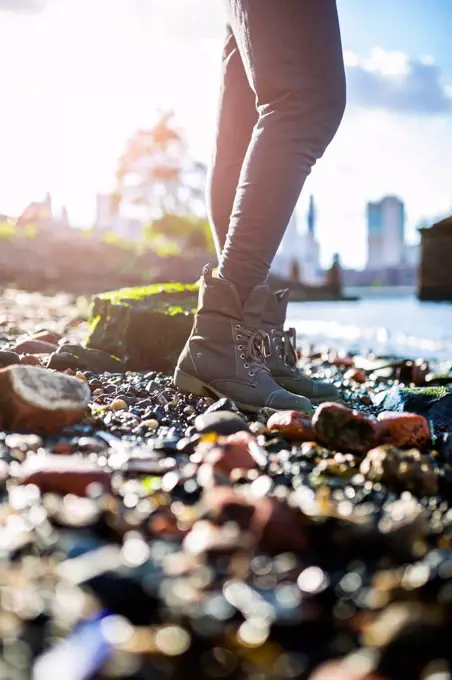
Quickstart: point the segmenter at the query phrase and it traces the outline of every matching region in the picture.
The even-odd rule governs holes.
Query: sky
[[[116,162],[127,140],[137,128],[151,125],[159,109],[174,109],[194,156],[208,163],[214,131],[220,74],[220,59],[225,20],[222,0],[0,0],[0,195],[0,213],[18,215],[31,200],[39,200],[49,190],[57,206],[67,205],[72,223],[82,226],[94,223],[96,193],[113,189]],[[310,175],[296,210],[303,229],[309,194],[315,195],[318,217],[317,231],[325,266],[338,251],[345,266],[364,266],[366,258],[366,202],[395,193],[407,204],[407,241],[416,242],[418,223],[452,212],[452,53],[450,46],[452,0],[338,0],[345,62],[347,66],[347,110],[337,136]]]

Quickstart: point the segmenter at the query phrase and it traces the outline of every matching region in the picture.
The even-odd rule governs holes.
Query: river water
[[[356,351],[365,351],[370,350],[377,353],[415,358],[420,357],[435,358],[441,361],[452,361],[452,303],[422,303],[417,300],[413,291],[391,289],[376,291],[361,289],[348,289],[347,294],[360,296],[360,300],[356,302],[325,302],[289,303],[288,322],[297,329],[299,340],[302,344],[313,344],[318,347],[331,347]]]

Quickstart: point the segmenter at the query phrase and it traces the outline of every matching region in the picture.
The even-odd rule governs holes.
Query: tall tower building
[[[314,198],[311,194],[310,199],[307,220],[308,230],[308,234],[313,238],[315,238],[315,232],[316,214],[314,200]]]
[[[320,249],[315,237],[316,214],[314,200],[311,195],[306,221],[308,226],[301,232],[298,227],[296,213],[293,214],[272,265],[273,273],[286,278],[291,278],[293,271],[299,272],[301,281],[308,284],[314,285],[319,282],[319,259]]]
[[[395,196],[386,196],[380,202],[368,203],[367,208],[368,236],[368,269],[375,269],[398,266],[403,263],[405,248],[405,212],[404,203]]]

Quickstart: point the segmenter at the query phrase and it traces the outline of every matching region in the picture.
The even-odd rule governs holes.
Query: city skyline
[[[139,127],[150,127],[157,108],[173,108],[186,131],[193,156],[208,161],[215,120],[224,16],[213,0],[36,0],[20,2],[21,11],[0,11],[0,57],[9,66],[0,76],[0,83],[5,103],[0,138],[3,164],[0,170],[0,213],[19,214],[28,202],[40,199],[48,189],[59,204],[67,204],[71,221],[79,225],[93,223],[96,194],[111,190],[117,158],[123,151],[127,138]],[[418,223],[452,211],[452,58],[447,27],[452,22],[452,5],[447,1],[400,0],[396,5],[389,0],[339,0],[339,8],[348,81],[348,107],[340,132],[308,181],[296,214],[306,215],[310,193],[316,195],[318,240],[322,243],[322,265],[327,265],[337,250],[346,266],[364,266],[367,258],[366,204],[391,193],[401,197],[407,208],[407,242],[415,241]],[[3,1],[0,8],[17,8],[19,3]]]

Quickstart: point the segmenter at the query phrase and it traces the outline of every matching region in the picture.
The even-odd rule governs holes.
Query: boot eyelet
[[[276,329],[271,329],[271,333],[273,336],[276,332]]]
[[[240,357],[241,359],[245,359],[245,355],[243,354],[241,354]]]
[[[236,325],[235,329],[236,327],[236,330],[240,330],[240,325]]]
[[[250,367],[249,363],[245,363],[244,366],[245,368],[249,368]]]
[[[237,340],[241,340],[242,338],[242,337],[239,333],[236,337]]]
[[[238,345],[238,349],[239,351],[243,350],[243,346],[242,345]]]
[[[249,376],[251,376],[251,377],[255,375],[255,373],[251,371],[249,372]]]

